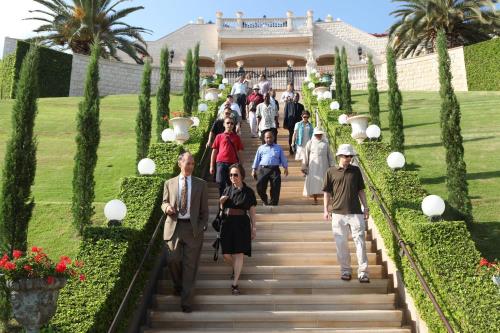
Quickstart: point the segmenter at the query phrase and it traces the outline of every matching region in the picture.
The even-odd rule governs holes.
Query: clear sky
[[[215,13],[218,9],[223,12],[225,17],[235,17],[235,12],[239,10],[244,12],[245,17],[285,17],[287,9],[293,11],[296,16],[305,16],[308,9],[313,9],[315,18],[325,18],[327,14],[331,14],[335,19],[340,18],[344,21],[362,30],[372,33],[380,33],[386,31],[390,25],[394,22],[394,18],[390,16],[390,12],[397,6],[389,0],[268,0],[239,1],[229,0],[134,0],[125,2],[123,6],[144,6],[145,9],[127,16],[126,22],[152,30],[152,34],[144,36],[146,40],[155,40],[177,29],[200,16],[207,20],[215,21]],[[41,24],[35,21],[27,21],[22,19],[31,16],[28,10],[39,8],[32,0],[17,0],[10,3],[8,8],[5,4],[0,12],[0,58],[3,50],[4,37],[23,38],[34,36],[33,29]]]

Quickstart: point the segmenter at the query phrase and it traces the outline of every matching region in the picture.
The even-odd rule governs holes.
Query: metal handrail
[[[430,289],[426,281],[415,262],[409,251],[406,243],[402,238],[385,206],[385,205],[373,183],[367,174],[359,160],[356,156],[354,159],[362,172],[363,178],[368,185],[372,193],[372,197],[376,200],[384,216],[393,235],[397,240],[398,245],[406,256],[411,267],[415,273],[422,287],[432,303],[439,317],[446,329],[448,333],[453,333],[455,332],[448,320],[444,314],[434,295]],[[318,110],[316,107],[315,111],[317,119],[321,122]]]

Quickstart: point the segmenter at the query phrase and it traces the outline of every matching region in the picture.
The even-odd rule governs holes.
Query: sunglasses
[[[309,116],[304,116],[301,118],[305,119],[309,119]]]
[[[239,176],[240,175],[236,173],[232,173],[231,172],[230,177],[233,177],[238,178]]]
[[[341,155],[341,157],[346,158],[351,158],[354,156],[350,155]]]
[[[233,125],[235,124],[231,122],[227,122],[224,124],[229,125]]]

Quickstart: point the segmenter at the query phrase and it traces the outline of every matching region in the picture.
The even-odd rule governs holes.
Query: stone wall
[[[2,58],[5,58],[6,56],[11,54],[15,52],[16,51],[17,43],[17,39],[12,38],[8,37],[5,37],[4,42],[3,54]]]

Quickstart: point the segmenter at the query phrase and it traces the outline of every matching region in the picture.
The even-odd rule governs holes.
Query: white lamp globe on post
[[[315,88],[315,84],[313,82],[309,82],[308,84],[308,88],[310,89],[314,89]]]
[[[164,130],[163,129],[161,136],[163,141],[166,142],[171,142],[175,140],[175,134],[173,129],[172,128],[168,128]]]
[[[323,99],[332,99],[332,95],[331,91],[325,91],[323,94]]]
[[[330,103],[330,109],[333,110],[339,110],[340,108],[340,104],[336,101],[334,101]]]
[[[146,158],[142,159],[141,159],[138,164],[138,170],[140,175],[153,175],[155,172],[156,167],[155,163],[152,159]]]
[[[229,82],[230,81],[226,78],[223,78],[222,81],[223,84],[228,84]]]
[[[338,118],[338,123],[341,125],[346,125],[347,123],[348,116],[345,114],[341,114]]]
[[[377,125],[371,124],[373,125],[368,126],[366,130],[366,134],[367,136],[370,140],[379,138],[381,134],[381,130]]]
[[[218,88],[220,90],[224,90],[225,88],[225,84],[221,83]]]
[[[198,105],[198,111],[201,112],[206,112],[208,109],[208,105],[204,103],[202,103]]]
[[[121,225],[122,220],[125,218],[127,211],[126,205],[122,201],[117,199],[113,199],[106,203],[104,210],[104,214],[108,222],[108,226],[117,226]]]
[[[200,119],[198,117],[194,116],[190,118],[193,122],[194,123],[190,126],[193,127],[198,127],[200,124]]]
[[[387,158],[387,163],[389,167],[393,170],[399,169],[404,167],[405,163],[405,158],[403,154],[399,152],[391,152]]]
[[[445,209],[445,204],[444,200],[440,197],[436,195],[430,195],[425,197],[422,201],[421,207],[423,212],[426,216],[428,216],[431,221],[434,219],[438,218],[444,213]]]

